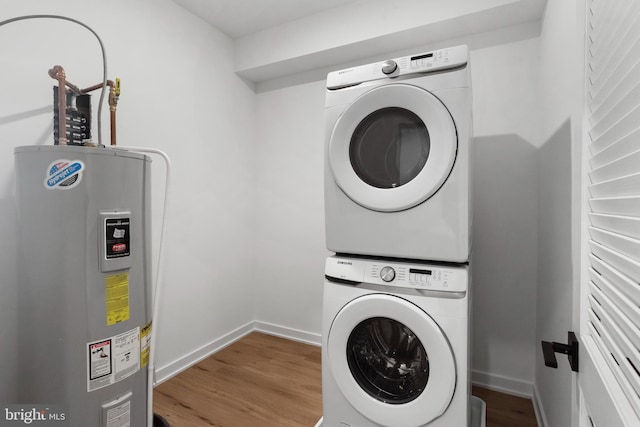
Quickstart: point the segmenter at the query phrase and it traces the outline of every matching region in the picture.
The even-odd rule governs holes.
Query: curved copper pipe
[[[67,145],[66,130],[66,74],[63,67],[59,65],[56,65],[48,71],[49,76],[58,81],[58,145]]]

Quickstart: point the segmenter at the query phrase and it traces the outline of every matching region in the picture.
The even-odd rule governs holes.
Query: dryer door
[[[433,319],[417,306],[402,298],[386,294],[374,294],[357,298],[342,308],[333,321],[329,332],[327,348],[329,359],[329,367],[338,386],[351,405],[365,417],[377,424],[390,427],[416,427],[425,425],[444,413],[453,398],[456,382],[456,374],[454,357],[450,346],[442,331]]]
[[[329,141],[329,162],[336,183],[348,197],[357,203],[372,210],[392,212],[408,209],[423,202],[436,193],[446,180],[453,167],[457,150],[457,134],[453,120],[448,110],[438,98],[426,90],[406,84],[391,84],[374,89],[357,98],[344,112],[336,122]]]

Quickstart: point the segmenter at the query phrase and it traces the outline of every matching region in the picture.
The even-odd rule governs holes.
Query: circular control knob
[[[397,65],[395,61],[391,60],[387,60],[382,64],[382,68],[381,69],[383,73],[388,75],[392,73],[397,69]]]
[[[386,266],[381,269],[380,274],[381,279],[386,282],[391,282],[395,277],[395,271],[392,267]]]

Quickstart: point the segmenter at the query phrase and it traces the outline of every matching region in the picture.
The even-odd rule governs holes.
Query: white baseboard
[[[539,427],[546,427],[550,424],[548,424],[544,408],[541,404],[542,401],[540,397],[538,389],[534,382],[533,387],[533,393],[532,400],[533,406],[537,421]]]
[[[321,334],[312,333],[295,329],[264,322],[256,321],[254,324],[254,330],[260,332],[275,336],[316,346],[321,346],[322,340]]]
[[[255,330],[254,322],[251,322],[238,328],[215,340],[189,353],[166,365],[156,369],[155,387],[156,386],[203,360],[226,347],[236,341]]]
[[[472,373],[472,383],[475,385],[492,390],[501,392],[517,396],[531,399],[533,395],[533,384],[522,380],[475,370]]]

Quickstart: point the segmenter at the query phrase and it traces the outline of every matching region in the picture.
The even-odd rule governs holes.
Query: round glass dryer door
[[[453,120],[449,112],[439,99],[424,89],[404,84],[392,84],[371,90],[354,101],[339,118],[333,130],[329,144],[329,162],[336,183],[353,201],[369,209],[380,211],[398,211],[408,209],[426,200],[438,191],[449,175],[453,166],[457,150],[457,134]]]
[[[418,307],[404,299],[386,294],[372,294],[355,299],[341,309],[335,318],[329,332],[328,343],[329,367],[338,386],[350,404],[364,416],[377,424],[398,427],[414,427],[423,426],[443,414],[452,400],[456,382],[455,360],[448,341],[435,321],[426,313]]]

